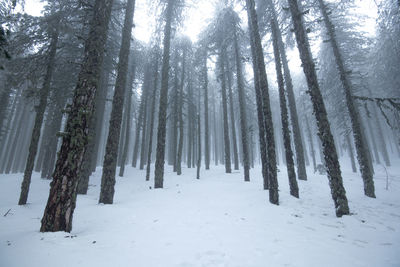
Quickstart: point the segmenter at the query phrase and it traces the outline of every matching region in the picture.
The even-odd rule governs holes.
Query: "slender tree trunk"
[[[208,78],[207,57],[208,59],[207,52],[206,48],[204,53],[205,53],[203,65],[203,73],[204,81],[203,85],[204,93],[204,135],[205,157],[205,169],[209,171],[210,159],[210,146],[209,129],[209,125],[208,104]]]
[[[307,180],[307,175],[305,165],[305,161],[304,157],[305,155],[299,123],[297,110],[292,80],[287,57],[284,43],[282,39],[282,35],[280,30],[278,26],[277,27],[277,39],[283,67],[286,87],[287,96],[289,105],[290,117],[291,118],[293,135],[296,154],[297,170],[297,175],[300,180]],[[279,26],[274,6],[271,0],[268,0],[271,8],[272,14],[272,18],[275,24]]]
[[[167,8],[166,13],[166,23],[164,33],[163,59],[162,68],[161,89],[160,93],[159,116],[158,124],[157,141],[156,159],[155,166],[155,188],[163,188],[164,165],[165,153],[166,120],[166,115],[168,96],[168,73],[169,69],[170,49],[171,28],[172,16],[172,12],[175,4],[175,0],[168,0]]]
[[[144,105],[144,110],[142,123],[141,148],[140,158],[139,165],[139,169],[141,170],[145,169],[144,168],[146,152],[147,145],[146,147],[147,135],[147,129],[148,109],[148,103],[149,93],[151,81],[150,76],[151,72],[150,65],[149,65],[147,70],[146,71],[148,74],[146,78],[146,81],[143,87],[143,94],[145,94]]]
[[[345,92],[345,97],[347,106],[351,121],[357,156],[360,170],[364,184],[364,192],[366,196],[375,198],[375,191],[373,178],[373,174],[369,166],[368,161],[367,150],[368,148],[364,142],[364,135],[361,128],[359,113],[353,99],[352,92],[351,83],[347,74],[340,50],[336,38],[334,26],[331,21],[328,14],[327,8],[323,0],[318,0],[321,12],[324,19],[326,29],[328,34],[339,73],[341,82]]]
[[[106,147],[106,151],[104,159],[101,183],[101,189],[99,203],[108,204],[113,204],[115,177],[118,151],[123,107],[124,103],[123,98],[125,94],[128,68],[130,51],[131,37],[135,4],[135,0],[128,0],[126,9],[124,25],[122,33],[122,39],[117,68],[117,75],[114,93],[113,102],[110,120],[109,132]]]
[[[255,57],[255,64],[253,67],[258,74],[258,82],[263,101],[263,115],[264,119],[265,135],[267,146],[267,160],[268,158],[267,167],[268,177],[269,195],[269,199],[271,203],[278,205],[279,201],[276,160],[275,145],[275,141],[273,127],[273,123],[269,98],[268,85],[264,61],[263,51],[258,27],[257,16],[256,14],[254,0],[246,0],[247,11],[249,19],[249,24],[253,37],[251,38]]]
[[[234,111],[234,106],[232,88],[231,73],[231,69],[229,65],[229,59],[226,60],[227,71],[226,76],[227,76],[228,84],[229,103],[230,109],[231,128],[232,140],[233,151],[234,163],[234,170],[239,170],[239,163],[238,148],[237,144],[235,120]]]
[[[101,64],[103,60],[105,44],[107,39],[108,23],[109,22],[112,8],[113,0],[96,0],[88,38],[86,39],[84,57],[80,72],[78,76],[78,80],[69,115],[66,125],[66,130],[61,147],[53,176],[49,197],[44,213],[40,230],[41,232],[58,231],[65,231],[70,232],[72,228],[72,223],[73,213],[76,203],[76,190],[78,179],[78,175],[87,143],[88,130],[91,117],[93,113],[95,96],[98,86]]]
[[[156,52],[154,67],[154,72],[153,70],[154,76],[154,82],[153,86],[152,99],[150,117],[151,115],[150,122],[150,126],[149,124],[150,130],[148,148],[147,160],[146,171],[146,181],[149,181],[150,177],[151,156],[152,155],[153,141],[154,122],[155,114],[155,106],[157,97],[158,79],[159,75],[158,70],[158,61],[159,59],[158,52]]]
[[[173,107],[173,114],[172,118],[173,120],[172,133],[173,131],[172,140],[172,148],[173,168],[173,172],[177,172],[177,154],[178,132],[178,100],[179,96],[178,83],[178,53],[176,49],[175,54],[175,60],[174,73],[173,100],[172,99]]]
[[[213,138],[214,146],[214,159],[216,167],[218,164],[219,151],[218,150],[218,144],[217,139],[218,141],[217,126],[216,113],[216,109],[215,102],[216,102],[214,90],[213,91],[212,99],[213,107],[213,122],[214,134]]]
[[[240,114],[241,134],[243,159],[244,175],[244,181],[250,181],[249,166],[249,162],[248,139],[247,130],[246,99],[246,95],[244,91],[244,86],[243,75],[242,70],[241,55],[238,43],[238,39],[237,34],[235,29],[234,34],[234,45],[235,55],[236,67],[237,81],[238,95]]]
[[[183,112],[183,93],[185,74],[186,49],[187,48],[183,48],[182,65],[181,82],[179,90],[178,107],[178,111],[179,133],[179,139],[176,164],[177,168],[177,175],[181,175],[182,173],[181,163],[182,159],[183,141],[184,133]]]
[[[201,150],[201,128],[200,113],[201,109],[200,104],[200,90],[199,92],[199,99],[197,117],[198,127],[197,131],[198,143],[198,150],[197,163],[197,167],[196,178],[199,179],[200,179],[201,158],[202,155]]]
[[[129,81],[127,85],[127,97],[125,106],[126,110],[126,127],[125,138],[122,156],[121,159],[121,166],[119,172],[119,176],[122,177],[124,176],[125,165],[126,165],[128,154],[128,150],[130,139],[131,133],[130,135],[131,125],[131,115],[132,97],[133,83],[135,78],[136,70],[136,63],[134,62],[131,67],[131,69],[129,77]]]
[[[34,126],[31,137],[29,148],[28,158],[26,164],[23,180],[21,186],[21,191],[19,200],[18,205],[25,205],[27,201],[31,179],[38,147],[43,120],[44,115],[47,105],[47,99],[49,94],[51,82],[55,67],[55,62],[57,46],[59,36],[58,20],[51,36],[51,40],[49,49],[48,60],[45,77],[44,78],[43,85],[40,91],[40,95],[39,104],[36,108],[36,114]],[[59,20],[61,18],[56,18]]]
[[[221,91],[222,96],[223,118],[223,124],[224,140],[225,162],[225,172],[227,173],[231,173],[231,165],[230,150],[229,129],[228,122],[227,99],[226,92],[225,65],[225,61],[226,49],[223,44],[219,49],[220,49],[219,54],[219,66],[221,74],[220,73]]]
[[[317,124],[321,141],[323,147],[325,163],[331,190],[332,197],[334,201],[336,213],[338,217],[349,214],[349,209],[345,190],[343,185],[340,167],[333,138],[330,127],[324,102],[321,94],[315,69],[315,65],[313,61],[309,44],[302,20],[302,16],[298,5],[297,0],[288,0],[290,10],[292,17],[295,33],[297,43],[303,68],[306,78],[315,114],[317,120]]]
[[[277,32],[278,30],[274,20],[271,20],[271,25],[273,40],[273,46],[275,61],[279,93],[280,104],[281,112],[282,134],[285,151],[285,156],[288,176],[290,188],[290,194],[295,197],[299,199],[299,190],[296,178],[295,168],[294,167],[293,154],[291,146],[291,142],[289,126],[288,117],[288,112],[286,104],[286,99],[285,95],[284,82],[282,71],[282,67],[279,48],[278,49]]]
[[[189,79],[188,92],[188,116],[187,120],[188,130],[187,132],[188,136],[188,140],[187,147],[188,145],[187,158],[187,164],[188,168],[192,168],[192,159],[193,137],[194,139],[193,132],[193,127],[194,129],[193,120],[194,116],[193,107],[193,92],[191,82]]]
[[[145,106],[145,100],[146,96],[144,91],[141,96],[141,98],[139,108],[139,112],[136,125],[134,148],[133,149],[132,163],[132,167],[136,167],[138,154],[139,149],[140,133],[141,127],[145,127],[143,125],[143,118]]]
[[[316,158],[314,146],[311,129],[309,123],[307,115],[304,115],[306,126],[306,127],[310,148],[313,164],[314,173],[316,173],[317,170],[316,165]]]

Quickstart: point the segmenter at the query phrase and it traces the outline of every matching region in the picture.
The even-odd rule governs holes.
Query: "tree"
[[[291,15],[298,48],[299,51],[304,73],[305,74],[314,111],[316,117],[319,134],[323,148],[325,162],[328,178],[330,185],[332,197],[334,201],[336,212],[336,216],[340,217],[349,214],[349,209],[345,190],[343,185],[340,167],[337,154],[326,111],[324,102],[321,94],[315,69],[315,65],[312,58],[310,47],[302,19],[302,14],[300,11],[297,0],[288,0]]]
[[[249,30],[250,30],[253,61],[253,68],[255,80],[255,84],[258,84],[260,92],[257,96],[262,96],[262,102],[263,122],[265,129],[265,135],[267,146],[267,172],[269,191],[269,199],[271,203],[278,205],[279,203],[277,173],[274,132],[272,118],[268,88],[268,83],[266,73],[263,53],[255,8],[254,0],[246,0],[246,4],[248,17]],[[264,183],[264,189],[265,187],[265,181]]]
[[[72,222],[73,214],[76,204],[76,191],[78,172],[81,166],[86,144],[89,124],[93,111],[95,94],[97,90],[101,64],[104,54],[104,50],[113,1],[114,0],[96,0],[93,8],[94,10],[91,21],[89,35],[85,44],[85,53],[74,94],[72,105],[71,105],[63,139],[56,164],[48,200],[41,223],[40,232],[59,231],[63,231],[70,232],[72,228]]]
[[[130,51],[131,37],[135,4],[135,0],[128,0],[125,16],[124,25],[122,33],[122,39],[117,68],[117,75],[114,93],[110,122],[109,132],[107,140],[105,158],[104,156],[103,170],[101,182],[101,189],[99,203],[108,204],[112,204],[113,202],[116,169],[121,125],[122,120],[123,100],[125,94]]]

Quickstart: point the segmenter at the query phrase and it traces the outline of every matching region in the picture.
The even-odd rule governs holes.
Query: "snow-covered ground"
[[[393,167],[385,169],[381,166],[376,166],[375,182],[377,199],[364,197],[362,181],[358,174],[352,174],[349,166],[342,162],[343,176],[352,215],[336,218],[326,176],[314,174],[308,169],[309,181],[299,181],[300,199],[292,198],[289,193],[285,167],[281,166],[279,175],[280,205],[276,206],[268,203],[268,192],[263,190],[260,169],[251,170],[251,182],[244,183],[241,171],[225,175],[223,166],[214,167],[209,171],[201,170],[201,180],[195,180],[195,169],[183,169],[183,175],[179,177],[167,166],[164,189],[152,189],[153,181],[145,182],[145,172],[128,167],[125,178],[117,178],[116,191],[113,205],[99,205],[98,200],[101,168],[92,176],[88,195],[78,197],[72,232],[39,233],[40,222],[48,195],[49,181],[40,179],[36,172],[33,177],[28,205],[22,207],[17,205],[22,175],[0,175],[0,266],[8,267],[85,266],[108,267],[127,266],[142,267],[163,266],[235,266],[239,267],[266,266],[400,266],[400,160],[393,159]],[[385,189],[387,176],[389,180],[389,190]],[[10,209],[6,217],[2,216]]]

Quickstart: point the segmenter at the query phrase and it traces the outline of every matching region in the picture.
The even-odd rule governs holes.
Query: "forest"
[[[389,0],[73,0],[3,0],[0,4],[0,242],[0,266],[49,266],[59,262],[57,266],[258,266],[400,266],[400,224],[400,1]]]

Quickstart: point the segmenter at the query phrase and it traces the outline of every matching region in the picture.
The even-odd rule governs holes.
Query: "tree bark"
[[[58,21],[51,35],[51,40],[49,49],[48,60],[47,66],[42,88],[41,87],[40,94],[39,105],[35,107],[36,111],[36,115],[30,143],[29,148],[28,157],[25,168],[23,180],[21,186],[21,191],[19,200],[18,205],[25,205],[27,201],[31,179],[38,147],[43,120],[44,115],[47,105],[47,100],[50,90],[51,82],[55,67],[55,62],[57,47],[59,36],[59,32]],[[61,18],[56,18],[58,20]]]
[[[298,180],[307,180],[307,175],[305,165],[305,161],[304,157],[305,155],[299,123],[297,110],[292,80],[287,57],[284,43],[282,39],[282,34],[278,26],[278,22],[275,10],[271,0],[269,0],[272,13],[272,17],[277,28],[277,39],[283,67],[286,87],[286,91],[288,100],[289,107],[290,117],[292,123],[292,127],[295,149],[296,154],[297,170]]]
[[[295,167],[294,169],[293,153],[291,147],[291,142],[289,126],[288,117],[288,110],[287,110],[285,94],[284,83],[282,71],[282,66],[281,62],[280,51],[278,47],[277,34],[277,26],[273,20],[271,20],[271,25],[273,41],[273,46],[275,62],[277,77],[278,84],[281,114],[282,132],[283,140],[285,151],[285,156],[288,176],[290,188],[290,194],[295,197],[299,199],[299,190],[296,178]]]
[[[254,0],[246,0],[247,11],[249,19],[249,27],[253,35],[252,42],[255,60],[253,67],[258,74],[258,81],[263,103],[263,115],[265,131],[265,135],[267,146],[267,160],[268,158],[267,167],[268,177],[269,195],[269,199],[272,204],[278,205],[279,203],[278,185],[275,146],[275,141],[273,127],[273,123],[270,104],[268,88],[268,83],[265,68],[263,52],[258,26],[257,17],[255,7]]]
[[[359,112],[355,104],[353,99],[351,83],[345,68],[344,62],[336,38],[334,26],[331,21],[328,14],[327,8],[323,0],[318,0],[321,12],[324,19],[326,29],[329,37],[336,63],[342,85],[345,92],[345,97],[348,111],[350,116],[355,144],[360,171],[364,182],[364,194],[375,199],[375,191],[373,178],[373,174],[368,163],[368,148],[364,142],[365,138],[361,128],[360,121]]]
[[[175,4],[175,0],[168,0],[167,8],[166,13],[166,23],[164,31],[164,41],[162,70],[161,87],[160,93],[159,116],[158,124],[157,141],[156,157],[155,168],[155,181],[154,188],[163,188],[164,165],[165,153],[166,120],[166,115],[168,96],[168,73],[169,69],[170,49],[171,28],[172,16],[172,12]]]
[[[130,50],[132,26],[133,26],[133,20],[135,5],[135,0],[128,0],[125,16],[124,25],[122,33],[122,40],[119,55],[119,61],[117,67],[117,75],[114,93],[108,137],[106,145],[106,151],[103,164],[103,171],[101,181],[101,189],[99,203],[108,204],[113,204],[115,179],[119,141],[122,117],[122,113],[124,104],[123,98],[125,94]]]
[[[66,129],[53,175],[49,197],[41,223],[40,232],[59,231],[71,232],[72,224],[73,213],[76,203],[76,190],[78,179],[78,175],[87,143],[88,130],[91,117],[93,113],[95,96],[98,86],[101,64],[103,60],[105,44],[107,38],[108,24],[110,17],[112,8],[113,0],[96,0],[94,7],[94,12],[90,27],[89,34],[85,44],[84,58],[79,75],[68,119],[66,123]]]
[[[238,43],[238,38],[236,30],[234,30],[234,44],[236,69],[237,81],[238,95],[240,114],[241,133],[242,147],[243,158],[244,176],[244,181],[250,181],[249,166],[249,161],[248,140],[247,129],[246,100],[246,95],[244,91],[244,87],[241,58],[241,55]]]
[[[178,111],[179,133],[179,138],[177,155],[176,164],[177,175],[181,175],[182,173],[181,163],[182,157],[184,131],[183,114],[183,97],[184,91],[183,93],[185,75],[185,71],[186,51],[186,47],[183,48],[182,64],[181,83],[179,89],[178,107]]]
[[[210,159],[210,145],[209,130],[208,99],[208,80],[207,55],[207,51],[208,50],[204,49],[205,50],[204,54],[205,54],[204,58],[203,67],[203,74],[202,72],[204,79],[203,83],[204,95],[204,140],[205,152],[205,169],[209,171]]]
[[[349,214],[349,209],[345,190],[343,185],[340,167],[334,142],[326,112],[325,106],[319,86],[314,64],[311,53],[310,47],[302,20],[302,16],[298,5],[297,0],[288,0],[290,10],[292,17],[296,40],[308,86],[317,122],[320,137],[323,148],[325,163],[327,169],[327,173],[330,185],[332,197],[333,198],[337,217]]]

